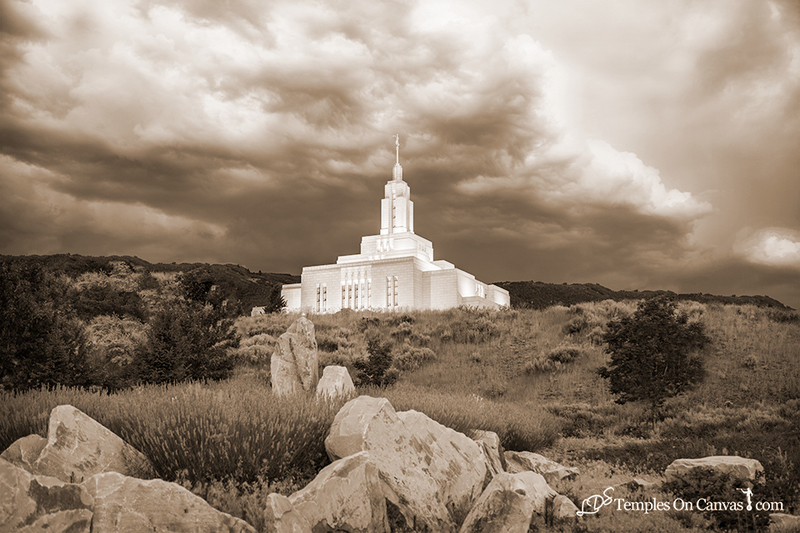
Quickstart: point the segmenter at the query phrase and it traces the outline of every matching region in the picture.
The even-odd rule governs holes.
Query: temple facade
[[[470,274],[443,260],[435,260],[432,242],[414,234],[414,209],[409,186],[403,179],[403,171],[399,161],[399,136],[396,141],[397,153],[391,179],[386,183],[381,204],[381,225],[379,234],[361,237],[361,254],[340,256],[335,264],[303,267],[300,284],[283,285],[282,292],[288,310],[315,313],[331,313],[342,309],[369,310],[446,309],[462,305],[477,307],[501,307],[510,305],[509,292],[499,287],[483,283]]]

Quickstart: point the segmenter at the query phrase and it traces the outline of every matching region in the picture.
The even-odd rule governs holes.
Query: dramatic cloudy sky
[[[255,270],[298,273],[304,265],[334,263],[338,255],[358,253],[361,236],[379,232],[380,199],[394,163],[394,133],[401,135],[401,160],[416,208],[416,232],[434,242],[436,255],[487,281],[597,282],[615,289],[666,289],[724,294],[767,294],[800,308],[800,3],[796,0],[565,0],[381,1],[371,0],[0,0],[0,254],[130,254],[152,261],[236,262]]]

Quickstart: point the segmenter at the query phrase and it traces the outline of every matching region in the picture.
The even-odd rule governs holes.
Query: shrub
[[[436,359],[436,355],[431,349],[423,347],[414,347],[406,343],[404,343],[401,349],[394,356],[394,367],[401,371],[413,371],[419,368],[425,363]]]
[[[391,343],[384,341],[379,332],[374,329],[370,329],[365,334],[367,346],[367,357],[360,359],[353,360],[353,365],[356,370],[356,375],[354,381],[361,385],[367,385],[386,386],[395,382],[398,376],[397,372],[387,373],[392,364]]]
[[[703,379],[704,372],[701,360],[695,353],[709,342],[702,324],[698,322],[689,323],[686,314],[676,314],[674,301],[663,297],[642,301],[634,315],[610,322],[607,333],[604,337],[611,360],[608,366],[599,369],[600,376],[609,380],[610,391],[618,396],[617,402],[646,401],[651,405],[654,418],[666,399],[686,390]]]
[[[526,373],[531,374],[541,372],[549,372],[559,370],[566,364],[571,362],[583,354],[583,350],[577,346],[569,344],[562,344],[546,353],[547,354],[538,354],[531,360],[526,363],[524,367]]]

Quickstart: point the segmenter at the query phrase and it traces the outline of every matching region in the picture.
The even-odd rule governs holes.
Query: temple
[[[384,187],[385,196],[381,201],[381,225],[379,234],[361,237],[361,254],[340,256],[335,264],[303,267],[300,284],[283,285],[282,292],[288,310],[321,313],[337,312],[342,309],[367,310],[446,309],[459,306],[486,307],[501,307],[510,305],[509,292],[499,287],[483,283],[470,274],[443,260],[434,260],[433,243],[414,233],[414,212],[409,186],[403,179],[403,169],[399,162],[399,136],[396,136],[396,159],[391,178]]]

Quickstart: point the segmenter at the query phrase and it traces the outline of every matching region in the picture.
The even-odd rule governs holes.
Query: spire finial
[[[399,133],[394,135],[396,142],[396,163],[393,170],[393,179],[397,181],[402,181],[402,168],[399,162]]]

